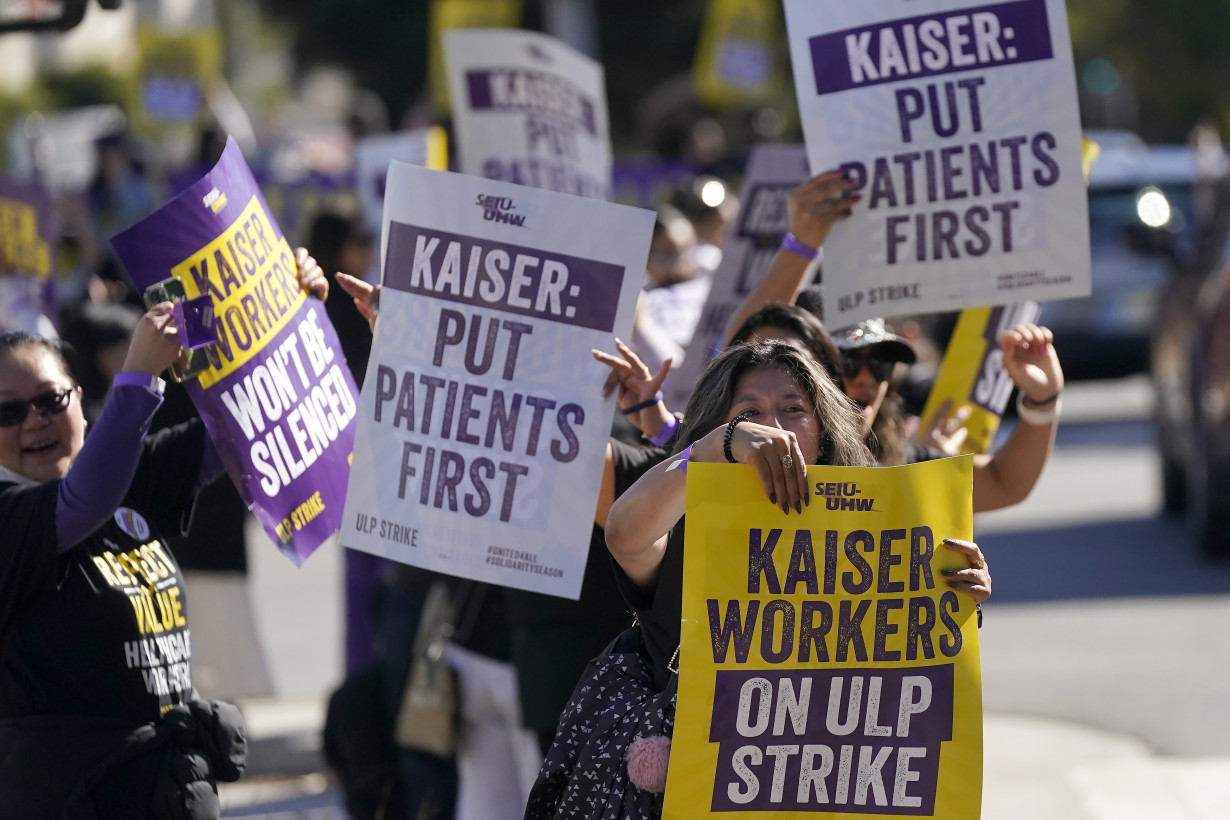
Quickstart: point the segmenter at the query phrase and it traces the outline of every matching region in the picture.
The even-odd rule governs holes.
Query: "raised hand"
[[[1041,408],[1050,406],[1051,401],[1058,397],[1064,385],[1063,371],[1053,345],[1053,333],[1047,328],[1030,324],[1021,324],[1004,333],[1000,338],[1004,366],[1011,379],[1024,396],[1027,405]]]

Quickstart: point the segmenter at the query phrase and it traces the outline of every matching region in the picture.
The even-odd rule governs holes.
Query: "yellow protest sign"
[[[961,312],[924,408],[919,427],[920,432],[929,429],[944,401],[950,402],[949,413],[965,405],[970,408],[970,416],[963,426],[969,432],[961,446],[961,452],[972,454],[989,452],[1013,387],[1012,381],[1003,365],[1003,357],[998,337],[1018,324],[1036,322],[1041,309],[1035,301],[1020,304],[993,308],[987,307],[966,309]]]
[[[440,111],[447,112],[452,108],[443,45],[444,32],[460,28],[516,28],[520,23],[522,11],[522,0],[433,0],[430,8],[428,54],[429,85],[433,104]]]
[[[782,33],[781,10],[776,0],[709,0],[693,67],[693,79],[701,102],[717,107],[752,104],[770,99],[781,90],[784,60],[779,47]]]
[[[206,27],[180,31],[165,31],[152,23],[138,26],[137,37],[139,57],[137,66],[132,78],[132,91],[138,126],[146,132],[155,134],[170,126],[195,125],[208,111],[207,100],[211,87],[222,75],[223,47],[221,31],[216,27]]]
[[[979,817],[981,804],[982,726],[980,666],[974,602],[947,587],[940,570],[968,566],[966,558],[941,546],[945,537],[969,539],[972,526],[972,459],[959,457],[894,468],[808,468],[813,499],[802,515],[786,515],[768,502],[751,467],[694,463],[689,468],[678,702],[663,817],[667,820],[701,817],[843,819],[907,816],[968,820]]]

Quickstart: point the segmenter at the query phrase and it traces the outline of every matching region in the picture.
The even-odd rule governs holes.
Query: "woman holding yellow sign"
[[[687,465],[693,461],[746,463],[755,467],[769,501],[787,512],[810,503],[806,465],[871,466],[850,404],[806,353],[793,345],[771,342],[730,347],[709,364],[694,390],[678,437],[677,456],[652,469],[612,505],[605,530],[608,547],[621,571],[617,576],[626,598],[636,611],[653,669],[654,685],[661,687],[669,681],[668,664],[679,643],[679,614],[683,564],[683,519]],[[944,545],[968,556],[971,566],[950,576],[948,585],[980,602],[990,596],[991,580],[984,558],[975,544],[947,539]]]

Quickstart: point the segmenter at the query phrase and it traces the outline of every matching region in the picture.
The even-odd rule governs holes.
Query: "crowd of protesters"
[[[683,478],[689,461],[730,461],[754,465],[770,501],[788,512],[807,504],[806,464],[897,466],[959,453],[963,411],[950,407],[922,431],[898,392],[918,353],[890,322],[874,319],[849,328],[826,328],[811,264],[833,226],[858,207],[859,197],[839,171],[827,171],[800,185],[789,197],[789,234],[765,275],[730,321],[726,348],[706,367],[682,415],[662,403],[659,390],[687,349],[720,260],[723,231],[733,215],[733,195],[719,208],[701,203],[695,184],[680,186],[658,210],[633,336],[593,354],[621,408],[612,425],[580,599],[572,601],[448,578],[347,550],[346,680],[331,700],[324,748],[355,816],[499,820],[522,816],[544,758],[551,755],[561,715],[586,664],[637,617],[656,688],[666,687],[678,638],[683,545]],[[157,441],[184,441],[199,469],[173,499],[139,499],[171,517],[219,473],[183,395],[176,410],[153,417],[158,401],[135,392],[133,374],[157,375],[172,358],[165,307],[145,308],[106,248],[106,237],[150,211],[156,198],[123,139],[100,140],[97,170],[75,240],[82,274],[65,292],[57,315],[0,343],[0,434],[44,424],[65,428],[63,457],[49,473],[30,470],[27,435],[1,453],[0,497],[33,521],[32,568],[13,564],[4,576],[5,597],[50,578],[66,554],[77,555],[124,496],[118,484],[102,503],[108,509],[74,529],[72,494],[91,476],[81,431],[91,422],[99,442],[118,424],[116,405],[143,403],[139,412],[126,414],[124,435],[135,473],[146,431],[167,428]],[[1036,484],[1053,446],[1063,385],[1063,372],[1046,328],[1022,324],[1000,338],[1005,368],[1020,393],[1021,419],[995,452],[975,457],[973,503],[976,512],[1020,503]],[[361,385],[378,316],[374,238],[351,207],[317,212],[301,240],[335,278],[326,305],[355,378]],[[459,682],[460,741],[452,753],[432,753],[400,744],[394,727],[425,627],[423,606],[435,589],[447,597],[457,617],[449,656]],[[206,518],[210,529],[169,539],[185,565],[245,569],[244,510],[229,482],[220,482]],[[990,594],[990,571],[976,544],[951,539],[944,544],[968,558],[969,567],[947,579],[948,585],[980,602]],[[13,701],[15,659],[6,653],[0,690],[8,719],[40,713],[30,701]],[[304,285],[325,296],[314,261],[300,255]],[[27,736],[0,731],[0,741],[19,749]],[[536,801],[530,815],[552,817],[557,807]],[[46,338],[56,325],[70,353]],[[142,787],[161,782],[153,770],[140,773]],[[85,717],[109,716],[108,708],[83,707]],[[5,606],[6,630],[23,614]],[[55,744],[36,748],[37,754],[56,754]],[[192,720],[227,723],[217,714]]]

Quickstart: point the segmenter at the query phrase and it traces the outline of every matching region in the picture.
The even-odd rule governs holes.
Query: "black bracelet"
[[[728,423],[724,438],[723,452],[728,462],[733,463],[738,463],[732,454],[731,445],[731,440],[736,426],[741,422],[745,422],[749,421],[748,417],[744,414],[740,414],[735,417]]]
[[[1021,398],[1022,403],[1027,407],[1036,409],[1040,409],[1052,404],[1059,399],[1064,389],[1060,388],[1055,394],[1043,400],[1037,401],[1031,400],[1027,394],[1022,393]]]

